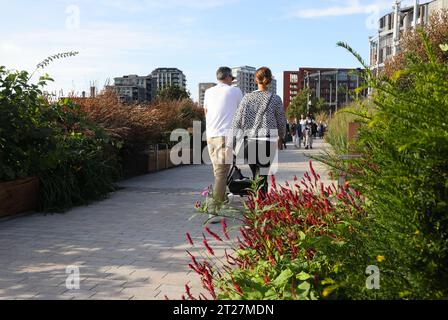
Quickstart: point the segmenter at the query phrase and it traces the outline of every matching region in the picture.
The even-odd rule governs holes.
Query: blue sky
[[[190,93],[197,99],[197,83],[214,81],[215,70],[222,65],[234,66],[247,65],[258,67],[266,65],[272,69],[278,81],[278,94],[282,96],[282,71],[295,70],[302,66],[325,67],[359,67],[351,55],[335,46],[337,41],[346,41],[367,59],[368,53],[368,36],[375,34],[375,24],[379,16],[392,8],[393,0],[318,0],[314,1],[292,0],[100,0],[37,0],[0,0],[0,10],[2,17],[0,24],[0,64],[12,69],[23,69],[32,71],[35,65],[49,55],[70,50],[80,51],[79,56],[55,62],[45,70],[56,80],[48,89],[80,92],[87,89],[93,80],[101,88],[107,79],[126,74],[146,75],[157,67],[168,66],[177,67],[186,73]]]

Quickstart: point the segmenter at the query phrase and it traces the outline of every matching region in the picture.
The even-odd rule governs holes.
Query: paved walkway
[[[0,299],[164,299],[165,295],[178,300],[184,292],[184,286],[187,282],[198,288],[197,277],[188,270],[188,258],[185,252],[189,247],[185,242],[185,233],[189,232],[194,236],[201,237],[203,228],[201,217],[189,220],[195,212],[194,205],[200,198],[200,192],[213,182],[211,168],[207,166],[188,166],[139,177],[119,183],[123,189],[112,194],[109,199],[84,207],[76,208],[63,215],[34,214],[0,221]],[[314,150],[310,151],[288,149],[280,153],[280,170],[277,176],[277,181],[291,180],[294,175],[301,177],[308,168],[307,155],[321,151],[326,145],[317,140]],[[80,290],[67,290],[66,283],[68,266],[80,267]],[[324,169],[323,165],[315,164],[316,170],[322,173]]]

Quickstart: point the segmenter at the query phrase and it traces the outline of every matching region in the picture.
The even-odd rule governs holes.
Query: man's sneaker
[[[228,205],[232,203],[234,201],[235,195],[231,193],[229,193],[226,195],[227,199],[224,203],[224,205]]]

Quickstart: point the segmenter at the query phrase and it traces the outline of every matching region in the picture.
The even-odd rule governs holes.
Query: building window
[[[298,75],[296,74],[291,74],[290,77],[290,82],[293,83],[297,83],[298,81]]]

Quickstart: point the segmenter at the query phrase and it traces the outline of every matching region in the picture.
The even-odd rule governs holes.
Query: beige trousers
[[[218,137],[214,138],[207,139],[210,158],[213,165],[214,175],[215,179],[214,190],[214,200],[220,203],[225,202],[226,198],[227,177],[230,169],[230,164],[226,164],[225,158],[226,154],[225,150],[226,148],[226,144],[225,137]]]

